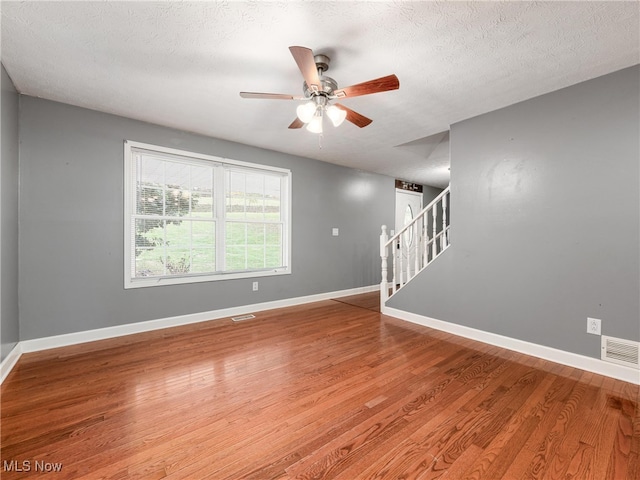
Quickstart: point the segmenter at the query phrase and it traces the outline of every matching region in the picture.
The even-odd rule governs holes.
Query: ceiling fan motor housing
[[[332,96],[334,91],[339,87],[336,81],[330,77],[322,75],[320,77],[321,85],[321,89],[317,92],[313,92],[308,86],[306,82],[307,81],[303,82],[303,91],[305,97],[310,98],[315,95]]]

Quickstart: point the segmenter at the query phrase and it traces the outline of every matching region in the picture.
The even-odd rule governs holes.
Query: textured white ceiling
[[[441,186],[448,184],[448,128],[452,123],[639,63],[639,4],[635,2],[331,2],[327,1],[271,2],[1,2],[2,60],[19,92],[247,144],[308,157],[430,185]],[[362,130],[347,122],[337,129],[327,127],[322,140],[305,130],[286,129],[295,117],[296,102],[239,98],[239,90],[301,95],[302,78],[287,48],[296,44],[331,56],[329,75],[342,87],[394,73],[400,78],[400,90],[343,100],[344,104],[375,121]]]

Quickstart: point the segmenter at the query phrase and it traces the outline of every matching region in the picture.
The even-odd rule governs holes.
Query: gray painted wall
[[[381,223],[391,224],[394,216],[394,180],[388,177],[174,130],[124,118],[30,97],[22,97],[20,117],[21,232],[20,249],[20,335],[23,340],[205,311],[371,285],[379,283],[379,231]],[[259,278],[259,292],[251,292],[251,279],[234,280],[123,290],[123,143],[126,139],[285,168],[292,170],[292,275]],[[338,238],[331,235],[332,226],[341,229]]]
[[[426,206],[442,192],[442,189],[436,187],[430,186],[423,186],[423,206],[427,207]]]
[[[18,267],[18,173],[19,157],[18,150],[19,146],[18,135],[18,94],[3,65],[1,71],[1,151],[0,174],[1,183],[0,188],[0,250],[1,254],[0,261],[0,361],[4,359],[19,340]]]
[[[602,318],[602,334],[640,341],[640,272],[639,268],[640,220],[639,149],[640,67],[635,66],[453,125],[451,131],[451,247],[387,305],[418,314],[583,355],[600,358],[600,337],[586,334],[586,317]]]

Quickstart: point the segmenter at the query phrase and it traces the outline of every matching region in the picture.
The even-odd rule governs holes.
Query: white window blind
[[[125,288],[289,273],[289,205],[290,171],[186,152],[127,141],[125,147]]]

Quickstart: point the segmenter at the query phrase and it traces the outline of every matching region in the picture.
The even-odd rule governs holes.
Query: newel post
[[[387,228],[386,224],[381,226],[382,232],[380,236],[380,245],[381,267],[381,274],[380,293],[381,307],[383,307],[388,297],[388,270],[387,266],[388,250],[386,246],[388,239]]]

